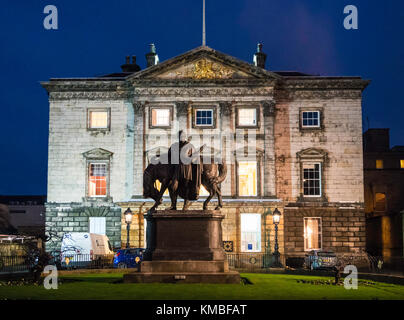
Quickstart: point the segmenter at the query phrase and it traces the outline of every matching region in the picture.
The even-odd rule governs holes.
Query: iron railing
[[[272,254],[266,253],[227,253],[227,260],[230,268],[243,270],[250,271],[260,271],[270,268],[274,262],[274,258]]]
[[[27,256],[0,256],[0,274],[14,273],[21,272],[28,272],[33,268],[34,264],[30,262]]]

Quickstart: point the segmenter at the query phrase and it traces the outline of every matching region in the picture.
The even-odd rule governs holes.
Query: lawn
[[[331,300],[360,299],[370,300],[375,299],[404,300],[404,286],[359,280],[359,290],[347,290],[342,286],[323,284],[332,278],[291,275],[259,274],[242,274],[242,277],[246,278],[250,284],[231,285],[183,284],[121,284],[122,274],[88,274],[86,275],[74,275],[61,277],[62,282],[57,290],[47,290],[42,286],[30,285],[14,286],[0,285],[0,299],[110,299],[124,300],[128,299],[145,300],[271,300],[283,299],[288,300],[298,299],[313,300],[327,299]]]

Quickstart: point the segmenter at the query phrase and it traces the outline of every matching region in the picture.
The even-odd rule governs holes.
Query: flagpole
[[[205,46],[206,46],[206,30],[205,13],[205,0],[203,0],[203,24],[202,45]]]

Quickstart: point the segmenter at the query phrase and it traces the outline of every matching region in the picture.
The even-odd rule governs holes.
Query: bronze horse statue
[[[178,186],[173,184],[173,176],[176,168],[170,164],[165,164],[160,163],[156,164],[149,164],[147,168],[145,169],[143,179],[143,196],[146,198],[151,198],[156,201],[154,205],[149,211],[154,212],[163,201],[162,199],[165,192],[168,188],[171,201],[171,206],[169,210],[177,210]],[[219,163],[218,163],[212,159],[211,163],[203,163],[203,157],[201,157],[201,183],[209,193],[209,195],[203,205],[203,210],[207,210],[209,202],[216,194],[218,198],[218,204],[215,210],[218,210],[223,207],[220,183],[221,184],[225,179],[227,174],[227,167],[224,161]],[[183,211],[187,210],[191,204],[189,199],[184,199]],[[156,188],[155,183],[158,179],[161,184],[160,191]]]

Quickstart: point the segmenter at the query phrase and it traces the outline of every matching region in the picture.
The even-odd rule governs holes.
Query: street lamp
[[[124,213],[125,217],[125,221],[127,225],[127,239],[126,248],[129,248],[130,246],[130,235],[129,237],[130,229],[130,225],[132,221],[133,215],[133,214],[130,208],[128,208]]]
[[[278,226],[280,222],[281,214],[281,213],[277,208],[274,210],[273,217],[273,223],[275,227],[275,244],[273,256],[274,256],[274,261],[272,265],[272,267],[277,268],[282,268],[282,264],[280,262],[280,257],[278,239]]]

